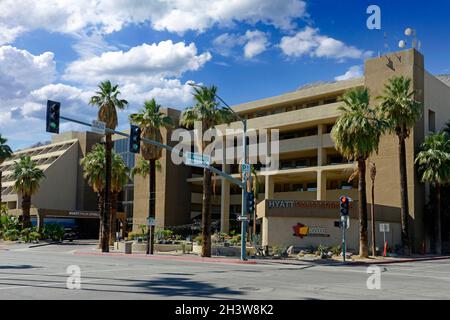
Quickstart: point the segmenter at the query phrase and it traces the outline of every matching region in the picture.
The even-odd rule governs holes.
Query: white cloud
[[[263,32],[256,30],[254,31],[247,31],[245,35],[245,36],[248,41],[245,45],[244,48],[244,56],[249,59],[250,59],[260,54],[266,50],[268,45],[268,41],[267,34]]]
[[[156,44],[144,44],[132,48],[128,51],[115,51],[105,52],[100,55],[91,58],[74,61],[68,67],[65,73],[64,78],[68,80],[96,83],[105,79],[116,79],[117,81],[124,82],[134,81],[141,78],[144,81],[149,78],[172,77],[180,77],[185,71],[194,71],[200,69],[205,63],[211,59],[211,55],[208,51],[197,56],[197,49],[194,43],[187,45],[183,42],[173,43],[170,39]]]
[[[121,30],[127,24],[149,23],[155,30],[165,30],[178,33],[183,33],[189,30],[203,31],[216,25],[227,26],[233,25],[235,21],[239,21],[254,24],[260,22],[287,30],[295,27],[294,20],[305,16],[306,3],[302,0],[186,0],[156,0],[148,1],[100,0],[96,1],[86,0],[20,0],[1,0],[0,5],[0,43],[9,43],[22,33],[37,29],[44,29],[49,31],[74,34],[87,29],[96,29],[106,34]]]
[[[224,33],[213,40],[214,50],[216,52],[223,56],[234,56],[236,57],[241,55],[235,51],[237,47],[243,50],[243,55],[245,59],[251,59],[260,54],[266,50],[270,44],[268,38],[268,34],[258,30],[247,30],[244,35]]]
[[[19,98],[27,95],[30,90],[37,88],[54,80],[56,71],[56,66],[53,53],[47,52],[37,55],[33,55],[25,50],[20,50],[11,46],[2,46],[0,49],[0,97],[7,100]]]
[[[352,46],[347,45],[343,42],[330,37],[321,35],[320,30],[316,28],[306,27],[301,31],[292,36],[286,36],[281,39],[279,46],[285,55],[292,57],[300,57],[306,55],[313,57],[321,57],[339,59],[351,58],[358,59],[372,54],[369,52],[365,52]]]
[[[361,66],[357,65],[349,68],[347,72],[345,74],[335,77],[335,80],[338,81],[348,80],[354,78],[362,77],[363,75],[363,71]]]

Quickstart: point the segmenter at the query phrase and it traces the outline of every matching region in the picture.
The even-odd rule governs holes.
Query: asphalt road
[[[262,264],[252,265],[196,262],[135,258],[120,256],[90,256],[76,254],[77,250],[93,250],[90,245],[51,245],[32,248],[22,245],[8,246],[6,251],[4,245],[0,250],[0,299],[181,299],[353,299],[450,299],[450,260],[420,262],[381,266],[381,289],[368,290],[366,283],[370,275],[365,266],[328,266],[306,263],[299,265]],[[81,289],[67,289],[67,267],[71,265],[79,266],[81,273]]]

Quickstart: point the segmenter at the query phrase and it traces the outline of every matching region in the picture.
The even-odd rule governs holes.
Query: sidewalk
[[[73,254],[79,255],[96,256],[108,256],[139,259],[164,260],[210,263],[235,264],[272,264],[295,265],[306,265],[310,264],[331,266],[336,265],[343,265],[342,260],[332,259],[316,259],[312,260],[288,259],[274,259],[258,257],[259,258],[250,258],[246,261],[242,261],[238,258],[234,257],[225,257],[213,256],[210,258],[204,258],[193,254],[169,253],[158,253],[151,255],[147,255],[143,253],[138,253],[126,254],[122,252],[113,251],[108,253],[103,253],[96,249],[92,251],[77,251]],[[450,259],[450,256],[439,256],[429,255],[425,256],[421,255],[422,256],[400,257],[381,257],[346,261],[345,265],[351,266],[392,264],[412,262],[429,261]]]

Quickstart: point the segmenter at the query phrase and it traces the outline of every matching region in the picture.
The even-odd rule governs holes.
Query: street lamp
[[[246,253],[246,226],[247,228],[246,214],[247,194],[246,190],[247,182],[247,174],[243,171],[242,180],[242,194],[241,217],[241,260],[243,261],[247,260]],[[215,97],[229,110],[233,113],[238,120],[242,122],[243,126],[243,137],[242,141],[243,147],[243,160],[242,166],[245,167],[247,162],[247,120],[238,115],[221,97],[216,94],[215,93]],[[186,83],[193,87],[204,89],[207,87],[191,82]]]

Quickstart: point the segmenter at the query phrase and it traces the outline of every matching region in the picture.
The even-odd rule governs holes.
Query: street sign
[[[93,120],[91,130],[96,133],[104,135],[105,133],[106,127],[106,123],[101,121],[95,120]]]
[[[147,225],[150,226],[155,226],[155,218],[153,217],[148,217],[147,220]]]
[[[248,216],[246,216],[238,215],[237,218],[238,221],[249,221],[249,220]]]
[[[209,167],[211,161],[210,157],[202,154],[196,153],[187,152],[185,153],[186,161],[185,159],[185,164],[189,166],[201,167],[202,168]]]
[[[251,170],[251,168],[250,164],[242,164],[242,170],[243,174],[249,174]]]
[[[381,223],[380,222],[379,227],[380,232],[384,232],[389,233],[390,231],[390,224],[388,223]]]

